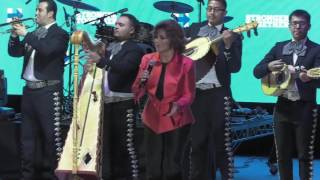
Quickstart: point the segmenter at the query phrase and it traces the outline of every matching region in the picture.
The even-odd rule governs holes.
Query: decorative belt
[[[125,101],[133,99],[133,97],[120,97],[114,96],[108,97],[110,96],[105,96],[104,99],[104,103],[107,103],[105,104],[109,103],[113,103],[118,102]]]
[[[203,90],[211,89],[216,88],[222,87],[223,86],[212,83],[199,83],[201,84],[196,84],[196,88]]]
[[[43,88],[49,86],[55,85],[60,83],[60,81],[58,80],[46,80],[44,81],[26,81],[26,86],[31,89],[36,89]]]

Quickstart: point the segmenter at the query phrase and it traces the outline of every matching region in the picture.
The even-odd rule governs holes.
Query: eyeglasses
[[[292,27],[298,27],[298,26],[303,28],[307,26],[309,24],[305,21],[294,21],[290,22],[289,26]]]
[[[207,12],[211,12],[211,11],[215,13],[218,12],[222,12],[226,10],[223,8],[218,8],[214,7],[216,8],[211,7],[207,7],[207,10],[206,8]]]

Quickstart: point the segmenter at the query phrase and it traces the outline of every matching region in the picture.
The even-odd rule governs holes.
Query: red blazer
[[[144,55],[140,65],[139,72],[132,87],[132,90],[135,95],[135,99],[138,100],[147,92],[148,96],[148,100],[145,105],[142,116],[144,124],[158,134],[176,129],[185,125],[193,123],[194,119],[191,111],[190,106],[194,99],[195,93],[195,72],[192,60],[182,55],[175,54],[171,62],[167,66],[165,74],[163,98],[160,102],[155,95],[162,68],[160,61],[159,53],[152,53]],[[144,86],[141,86],[141,75],[148,67],[151,60],[156,62],[151,71],[149,78]],[[170,112],[172,102],[178,103],[179,109],[177,113],[170,117],[165,115]]]

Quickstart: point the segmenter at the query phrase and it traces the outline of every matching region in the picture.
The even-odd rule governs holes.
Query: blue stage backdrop
[[[318,20],[320,17],[317,4],[319,4],[318,0],[280,0],[258,0],[254,1],[250,0],[242,0],[240,1],[228,0],[228,15],[235,18],[226,24],[229,28],[233,28],[256,19],[259,23],[258,36],[253,36],[249,39],[244,33],[243,50],[243,61],[241,71],[233,76],[232,83],[233,95],[236,101],[245,102],[274,102],[275,98],[266,96],[261,92],[260,81],[253,77],[253,68],[263,57],[277,41],[287,40],[290,36],[288,28],[288,14],[296,9],[304,9],[310,12],[312,19],[312,27],[309,34],[310,38],[319,43],[319,35],[320,24]],[[83,25],[85,22],[119,10],[123,8],[128,8],[128,12],[136,16],[140,21],[149,23],[153,25],[162,20],[171,18],[170,13],[164,12],[157,9],[152,5],[159,1],[153,0],[136,0],[132,1],[124,0],[83,0],[80,2],[99,8],[101,11],[90,11],[78,9],[79,12],[76,17],[77,23],[76,28],[80,30],[84,30],[88,32],[93,39],[97,28],[92,24]],[[20,74],[22,66],[22,58],[12,58],[7,53],[7,44],[9,36],[5,31],[11,27],[8,26],[0,28],[1,35],[0,38],[0,46],[2,50],[0,56],[0,69],[4,69],[8,82],[8,94],[21,94],[24,83],[20,78]],[[8,22],[12,17],[17,16],[21,18],[27,18],[34,17],[37,0],[32,0],[27,4],[28,0],[11,0],[9,1],[0,1],[0,23]],[[193,7],[193,12],[184,14],[176,14],[178,20],[182,26],[187,26],[199,20],[199,5],[197,0],[180,0],[179,2],[185,3]],[[57,23],[69,32],[71,28],[66,25],[63,8],[65,8],[67,13],[73,15],[75,10],[71,7],[57,1],[58,7]],[[69,63],[73,61],[66,57],[65,78],[65,87],[68,91],[69,71]],[[116,15],[105,19],[105,22],[109,25],[113,25],[117,17]],[[202,6],[202,20],[205,20],[205,6]],[[32,22],[24,22],[28,25]]]

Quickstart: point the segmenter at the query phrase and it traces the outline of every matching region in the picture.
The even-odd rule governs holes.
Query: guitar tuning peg
[[[251,31],[249,31],[251,30],[247,31],[247,36],[250,37],[251,37]]]
[[[257,28],[254,28],[254,35],[257,36],[258,36],[258,33]]]

